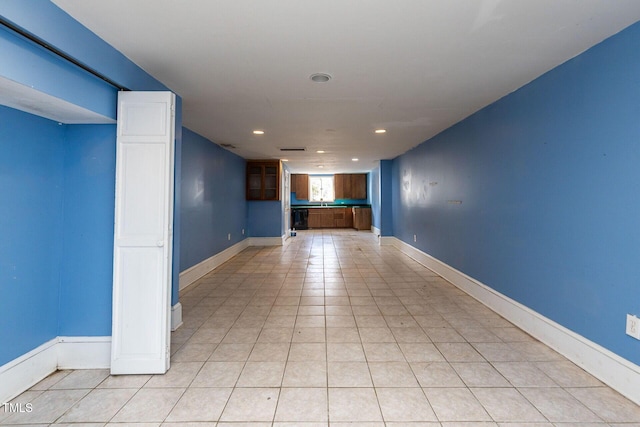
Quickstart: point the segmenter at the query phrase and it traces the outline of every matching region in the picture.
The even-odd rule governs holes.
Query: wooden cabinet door
[[[335,174],[334,177],[334,183],[335,199],[350,199],[350,182],[349,175],[345,174]]]
[[[331,228],[335,227],[333,208],[325,208],[325,209],[321,209],[321,227],[326,228]]]
[[[347,228],[352,228],[353,226],[353,217],[352,208],[345,208],[345,222],[344,227]]]
[[[322,227],[322,218],[321,213],[319,209],[309,209],[308,212],[308,227],[311,228],[318,228]]]
[[[353,213],[354,222],[353,227],[359,230],[369,230],[371,227],[371,208],[353,208],[354,215]]]
[[[295,182],[295,187],[292,184],[292,191],[294,191],[293,188],[295,188],[296,197],[297,200],[309,200],[309,191],[308,174],[293,174],[292,177],[292,182],[296,181]]]
[[[367,199],[367,174],[334,174],[335,199],[359,199],[361,200]]]
[[[263,169],[261,165],[251,164],[247,164],[247,194],[246,196],[247,200],[258,200],[262,198],[262,177]]]
[[[367,174],[352,174],[350,177],[351,199],[367,199]]]
[[[247,161],[246,186],[246,200],[280,200],[280,166],[279,161],[267,160],[262,161]]]
[[[296,193],[296,178],[295,180],[296,175],[295,174],[291,174],[290,177],[290,192],[295,193]]]
[[[270,165],[264,165],[264,181],[263,196],[264,200],[279,200],[279,185],[280,179],[279,172],[279,168],[277,164]]]
[[[344,228],[345,226],[345,209],[343,208],[334,208],[333,211],[334,226],[337,228]]]
[[[351,228],[353,225],[352,208],[334,208],[334,219],[336,228]]]

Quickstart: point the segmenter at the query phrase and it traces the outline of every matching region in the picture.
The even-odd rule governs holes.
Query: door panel
[[[174,164],[174,115],[175,95],[169,92],[120,92],[118,98],[118,123],[116,165],[116,200],[114,238],[114,267],[111,374],[125,374],[164,373],[169,368],[170,300],[171,289]]]
[[[144,245],[145,239],[153,239],[150,243],[155,245],[156,241],[163,238],[166,215],[158,215],[159,212],[164,212],[165,202],[163,168],[166,162],[166,155],[164,147],[160,144],[149,144],[131,143],[121,145],[119,159],[122,169],[122,176],[127,177],[120,184],[120,202],[118,208],[118,216],[121,220],[117,222],[116,237],[123,244],[132,239],[136,240],[139,244]],[[146,175],[162,178],[157,181],[147,182]]]
[[[160,273],[162,268],[162,247],[149,252],[146,248],[124,248],[118,252],[120,256],[118,262],[120,266],[118,279],[128,285],[123,287],[117,302],[120,306],[121,312],[127,314],[118,326],[118,333],[121,338],[118,348],[118,358],[134,361],[143,358],[154,358],[163,357],[160,335],[162,331],[157,326],[162,317],[160,308],[162,291],[160,287],[162,278]],[[139,317],[131,314],[136,312],[140,313]]]

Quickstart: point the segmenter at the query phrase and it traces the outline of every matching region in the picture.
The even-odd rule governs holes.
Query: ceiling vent
[[[226,143],[220,144],[221,147],[228,149],[236,149],[237,147],[235,145]]]
[[[297,148],[293,147],[295,148],[280,148],[280,151],[285,152],[302,152],[306,151],[306,148]]]

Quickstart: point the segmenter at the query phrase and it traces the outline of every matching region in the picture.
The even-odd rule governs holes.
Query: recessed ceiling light
[[[359,161],[359,159],[357,158],[352,158],[351,160],[355,162]]]
[[[386,130],[384,129],[377,129],[376,128],[375,133],[380,134],[386,133]]]
[[[326,152],[323,150],[317,150],[318,155],[319,154],[322,154]]]
[[[254,129],[253,134],[258,135],[263,135],[265,132],[262,130],[255,130]]]
[[[324,166],[323,165],[319,165],[316,167],[320,168],[324,168]]]
[[[329,81],[332,78],[331,75],[324,73],[315,73],[310,76],[310,78],[313,82],[320,83],[325,83]]]

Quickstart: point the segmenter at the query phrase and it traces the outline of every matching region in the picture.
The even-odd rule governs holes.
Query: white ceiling
[[[53,0],[54,2],[183,98],[183,125],[219,144],[233,144],[232,151],[246,158],[288,158],[291,171],[319,173],[369,171],[377,160],[395,157],[640,19],[640,0],[628,0],[236,0]],[[333,80],[322,84],[311,82],[309,75],[319,72],[331,74]],[[305,153],[280,153],[282,147],[306,147]],[[387,128],[387,134],[373,134],[376,128]],[[263,136],[252,135],[254,128],[266,131]]]

